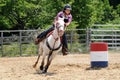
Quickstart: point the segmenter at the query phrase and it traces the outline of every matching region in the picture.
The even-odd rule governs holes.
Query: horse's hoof
[[[40,66],[40,70],[43,70],[43,66]]]
[[[46,74],[48,72],[46,71],[42,71],[42,74]]]

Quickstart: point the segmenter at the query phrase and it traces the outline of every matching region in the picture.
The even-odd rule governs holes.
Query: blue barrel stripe
[[[92,69],[94,67],[107,67],[108,65],[108,61],[92,61],[91,64]]]

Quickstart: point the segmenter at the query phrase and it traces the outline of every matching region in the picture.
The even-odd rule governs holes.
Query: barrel
[[[107,67],[108,65],[108,44],[104,42],[94,42],[90,44],[90,50],[91,62],[91,66],[92,68],[97,67]]]

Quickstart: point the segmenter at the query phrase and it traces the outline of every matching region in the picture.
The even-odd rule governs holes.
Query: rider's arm
[[[65,23],[66,28],[71,22],[72,20],[72,15],[71,14],[68,18],[68,22]]]
[[[54,24],[59,18],[63,18],[63,11],[62,11],[58,13],[54,20]]]

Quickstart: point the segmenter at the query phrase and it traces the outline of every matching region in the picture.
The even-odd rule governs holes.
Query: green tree
[[[8,18],[5,16],[4,17],[4,13],[3,10],[4,12],[3,8],[6,4],[7,1],[8,3],[8,0],[4,1],[6,0],[1,0],[0,3],[0,30],[7,29],[11,28],[11,23],[10,23]]]
[[[50,23],[52,21],[51,17],[52,19],[54,14],[53,12],[55,11],[50,8],[52,8],[50,3],[46,0],[5,0],[7,1],[3,1],[0,3],[2,6],[0,8],[0,12],[1,10],[0,14],[1,14],[0,18],[3,19],[7,19],[3,21],[2,19],[0,22],[4,24],[0,26],[3,27],[0,29],[4,29],[6,26],[8,29],[8,26],[12,26],[11,29],[30,29],[28,28],[32,29],[32,28],[34,29],[40,27],[40,28],[44,28],[45,25]],[[4,25],[7,24],[9,25]],[[4,2],[4,6],[3,4]]]
[[[33,29],[42,28],[46,28],[46,25],[51,25],[54,19],[54,18],[58,12],[62,10],[64,5],[68,3],[72,5],[72,12],[71,12],[73,16],[73,22],[71,26],[69,28],[73,26],[77,26],[77,28],[82,28],[91,27],[91,25],[96,24],[116,23],[119,24],[120,18],[120,8],[118,4],[117,4],[114,9],[113,6],[108,2],[114,0],[68,0],[62,0],[64,1],[58,0],[49,0],[51,1],[45,0],[0,0],[0,29]]]
[[[75,21],[76,21],[78,25],[77,28],[83,28],[90,27],[90,25],[91,25],[95,22],[96,18],[96,14],[97,14],[95,9],[95,5],[93,5],[97,2],[94,1],[94,2],[90,0],[75,0],[73,4],[72,3],[73,9],[73,15],[74,13],[73,17]]]
[[[100,18],[102,18],[101,21],[98,22],[101,24],[116,24],[120,23],[119,20],[119,15],[116,10],[117,9],[112,8],[114,7],[110,5],[109,0],[103,0],[103,4],[104,2],[103,7],[103,12],[102,16],[104,16]]]
[[[114,21],[113,19],[110,23],[116,24],[120,24],[120,4],[115,8],[117,9],[113,9],[112,15],[114,16]]]

